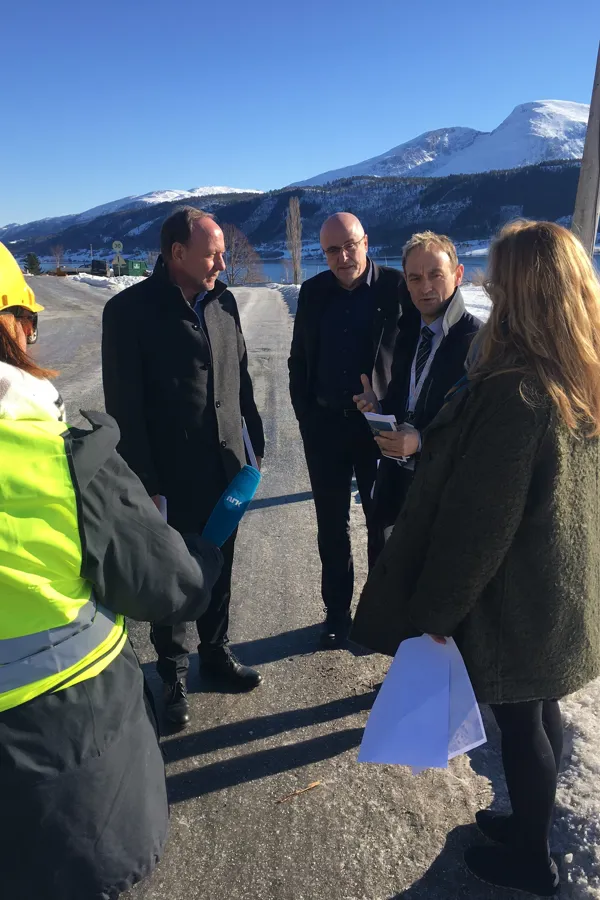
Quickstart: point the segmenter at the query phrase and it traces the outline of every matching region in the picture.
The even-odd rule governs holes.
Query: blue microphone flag
[[[245,465],[228,486],[215,506],[208,520],[202,533],[202,537],[221,548],[238,525],[255,494],[261,479],[259,471],[251,465]]]

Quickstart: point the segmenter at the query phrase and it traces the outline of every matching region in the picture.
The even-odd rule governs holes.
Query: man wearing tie
[[[448,237],[428,232],[413,235],[403,249],[403,270],[412,301],[420,316],[403,316],[395,347],[391,381],[380,403],[366,375],[362,376],[364,392],[354,397],[358,409],[363,412],[376,411],[394,415],[401,426],[397,432],[383,432],[375,438],[383,456],[380,463],[375,484],[373,518],[379,530],[380,549],[391,532],[413,477],[421,449],[422,433],[443,405],[446,394],[465,373],[465,362],[472,340],[482,323],[466,311],[460,287],[465,269],[459,263],[455,246]]]

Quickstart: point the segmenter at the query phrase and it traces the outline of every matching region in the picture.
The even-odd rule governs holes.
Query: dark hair
[[[16,327],[17,320],[12,316],[4,315],[0,317],[0,361],[13,366],[33,376],[41,379],[55,377],[58,373],[53,370],[43,368],[39,366],[29,358],[26,352],[22,350],[16,338],[10,329],[11,322]]]
[[[211,214],[191,206],[183,206],[176,209],[162,224],[160,239],[161,253],[164,259],[169,261],[172,257],[172,246],[176,243],[187,244],[190,240],[193,222],[199,219],[206,218],[214,219]]]

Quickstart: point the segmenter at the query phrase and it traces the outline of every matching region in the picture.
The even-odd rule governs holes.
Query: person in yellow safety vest
[[[220,551],[197,535],[182,536],[167,525],[134,474],[115,451],[120,436],[115,421],[103,413],[83,413],[91,428],[69,428],[63,420],[61,399],[47,377],[55,374],[36,365],[27,355],[26,327],[14,308],[40,310],[13,257],[0,244],[0,792],[3,825],[0,829],[0,894],[10,900],[111,900],[153,870],[166,840],[168,816],[164,766],[157,739],[156,720],[138,661],[128,640],[125,618],[169,624],[196,619],[205,609],[222,564]]]

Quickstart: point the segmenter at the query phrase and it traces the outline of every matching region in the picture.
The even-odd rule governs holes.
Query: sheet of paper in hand
[[[437,644],[427,635],[402,642],[383,683],[368,720],[358,757],[358,761],[406,765],[411,766],[415,774],[426,768],[447,768],[448,760],[485,742],[486,738],[478,706],[461,656],[453,640],[449,639],[445,645]]]
[[[383,431],[397,431],[397,422],[394,415],[388,415],[366,412],[368,413],[363,413],[370,427],[374,434],[378,434]]]
[[[397,421],[394,415],[389,415],[373,413],[363,413],[372,431],[375,436],[381,433],[395,431],[399,430]],[[382,453],[386,458],[394,459],[398,462],[406,462],[407,457],[393,457],[388,454]]]

